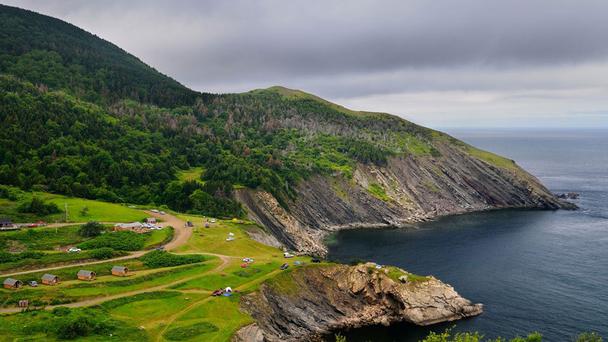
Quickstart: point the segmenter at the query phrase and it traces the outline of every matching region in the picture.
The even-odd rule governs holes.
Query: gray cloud
[[[582,89],[608,94],[608,46],[606,39],[608,1],[521,0],[507,1],[490,0],[438,1],[252,1],[103,1],[27,1],[4,2],[61,18],[113,42],[138,56],[161,71],[198,90],[220,92],[240,91],[277,84],[304,89],[326,97],[368,108],[398,96],[414,100],[417,94],[435,94],[437,100],[468,92],[501,93],[501,101],[514,101],[510,96],[552,96],[565,90],[576,94]],[[553,107],[549,98],[537,99],[524,109],[532,115]],[[562,111],[583,110],[576,99],[571,99],[572,106]],[[593,97],[598,111],[608,108],[607,103]],[[413,105],[409,108],[393,108],[398,115],[420,107]],[[504,109],[487,107],[496,111],[495,116],[509,117]],[[460,112],[453,117],[465,119]]]

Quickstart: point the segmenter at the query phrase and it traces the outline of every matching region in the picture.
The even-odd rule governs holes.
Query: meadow
[[[89,254],[99,248],[108,248],[123,255],[141,252],[115,251],[135,242],[136,247],[127,250],[139,250],[161,245],[174,238],[177,232],[171,228],[154,231],[143,236],[125,238],[128,232],[121,232],[122,239],[116,239],[106,233],[97,237],[85,238],[79,235],[79,225],[39,228],[0,233],[0,247],[13,253],[37,251],[66,258],[57,263],[60,268],[49,271],[60,277],[61,282],[55,286],[24,287],[20,289],[0,289],[0,330],[0,340],[63,340],[65,327],[75,320],[93,327],[77,337],[82,341],[105,341],[109,336],[131,341],[226,341],[241,327],[254,321],[249,315],[240,309],[239,303],[242,296],[256,290],[260,284],[278,275],[289,273],[295,262],[310,263],[310,257],[299,256],[289,259],[283,258],[283,251],[252,240],[247,233],[262,230],[259,226],[247,221],[218,219],[213,223],[205,216],[175,214],[179,220],[193,222],[193,228],[177,228],[193,230],[189,239],[170,253],[155,251],[129,259],[102,261],[92,264],[88,263]],[[112,220],[123,221],[148,216],[143,211],[114,204],[92,201],[99,210],[95,215],[106,223]],[[27,267],[40,267],[40,260],[25,260],[19,265],[0,266],[0,271],[6,274],[7,270],[24,269],[26,273],[15,275],[16,279],[23,281],[38,280],[46,271],[27,271]],[[10,314],[20,299],[28,299],[31,304],[42,310]],[[115,265],[126,266],[132,272],[128,277],[112,276],[110,270]],[[76,273],[82,269],[96,272],[97,278],[92,281],[77,280]],[[230,286],[236,292],[230,297],[212,297],[212,291]],[[114,213],[103,213],[103,209],[112,211],[115,205],[128,211],[127,220]],[[59,252],[68,245],[92,248],[78,253]],[[74,199],[71,205],[76,208],[90,205],[90,201]],[[57,201],[66,200],[62,196],[47,196],[44,201]],[[280,271],[280,265],[287,262],[292,266],[288,271]],[[243,268],[245,257],[255,260]],[[45,328],[38,322],[47,322]],[[231,241],[226,241],[228,236],[234,237]],[[73,264],[85,261],[84,265]],[[205,221],[211,227],[205,228]]]

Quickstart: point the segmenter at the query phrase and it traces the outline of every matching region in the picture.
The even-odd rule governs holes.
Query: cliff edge
[[[249,342],[254,341],[290,341],[317,340],[334,331],[345,329],[378,324],[388,325],[398,322],[407,322],[418,325],[426,325],[465,318],[482,314],[482,305],[473,303],[462,297],[450,286],[431,276],[423,277],[414,275],[394,267],[384,267],[378,270],[374,264],[368,263],[355,266],[337,265],[309,266],[295,269],[291,272],[283,273],[263,284],[259,290],[242,298],[241,305],[243,309],[252,315],[256,322],[243,328],[233,337],[233,341]]]

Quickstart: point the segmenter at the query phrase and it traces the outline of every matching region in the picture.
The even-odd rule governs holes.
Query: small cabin
[[[59,277],[55,275],[51,274],[44,274],[41,279],[41,283],[47,285],[55,285],[59,283]]]
[[[77,278],[80,280],[91,281],[95,279],[96,277],[96,273],[93,271],[84,270],[80,270],[77,274]]]
[[[144,219],[144,222],[150,224],[156,224],[157,222],[156,218],[152,217],[147,217],[149,218]]]
[[[127,267],[123,266],[113,266],[111,270],[111,274],[115,276],[127,276],[129,271]]]
[[[6,278],[3,283],[3,287],[7,289],[16,289],[20,288],[23,284],[21,281],[13,278]]]

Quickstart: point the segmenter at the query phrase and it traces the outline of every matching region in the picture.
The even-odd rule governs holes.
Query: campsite
[[[41,338],[49,334],[46,328],[32,324],[33,330],[23,328],[41,317],[46,317],[50,322],[59,321],[61,317],[57,313],[70,316],[103,317],[101,324],[114,326],[112,335],[128,340],[190,340],[225,341],[240,327],[251,322],[252,318],[238,308],[241,296],[255,290],[263,282],[282,272],[280,266],[287,261],[291,265],[311,263],[311,257],[295,256],[286,259],[282,250],[261,244],[251,239],[249,233],[264,229],[251,222],[239,220],[213,218],[169,212],[152,211],[146,208],[73,198],[47,196],[48,200],[65,199],[71,212],[86,206],[96,209],[94,218],[101,222],[102,233],[93,237],[80,235],[84,222],[53,223],[39,227],[0,232],[0,244],[8,248],[5,258],[20,259],[3,263],[0,269],[0,279],[7,282],[0,291],[0,335]],[[69,248],[83,249],[79,252],[67,253]],[[116,213],[126,213],[123,219]],[[21,217],[20,222],[33,217]],[[40,285],[35,287],[28,285],[33,282]],[[222,320],[228,315],[232,320]],[[212,295],[219,290],[219,296]]]

